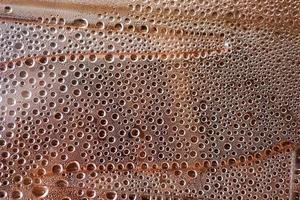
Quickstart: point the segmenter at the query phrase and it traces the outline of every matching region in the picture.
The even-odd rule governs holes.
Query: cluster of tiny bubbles
[[[131,1],[112,6],[110,2],[63,3],[57,10],[58,4],[51,0],[46,7],[38,1],[36,6],[23,4],[10,5],[0,4],[0,199],[29,199],[86,200],[90,199],[109,200],[215,200],[219,199],[234,200],[281,200],[299,197],[300,179],[300,120],[300,55],[300,25],[297,1],[258,1],[254,4],[249,1],[241,3],[235,0],[225,1],[187,0],[175,1],[155,0]],[[35,12],[26,13],[29,6]],[[69,15],[71,9],[75,14]]]

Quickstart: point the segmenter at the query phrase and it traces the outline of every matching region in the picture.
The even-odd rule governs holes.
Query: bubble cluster
[[[115,200],[119,199],[138,200],[166,199],[171,200],[215,200],[219,199],[244,200],[249,199],[283,200],[300,198],[300,111],[300,2],[287,0],[241,1],[229,0],[213,1],[185,0],[179,1],[165,0],[103,1],[65,1],[60,4],[55,1],[15,1],[3,0],[0,5],[0,199],[33,199],[80,200],[95,199]]]

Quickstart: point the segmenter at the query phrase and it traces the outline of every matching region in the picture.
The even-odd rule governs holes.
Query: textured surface
[[[270,199],[294,200],[299,199],[300,150],[298,146],[300,141],[300,0],[273,0],[169,1],[115,1],[1,0],[0,5],[0,199],[51,199],[55,200],[112,199],[147,199],[215,200],[226,199],[241,200]]]

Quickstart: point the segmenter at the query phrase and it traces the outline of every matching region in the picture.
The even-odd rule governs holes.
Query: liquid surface
[[[57,0],[1,0],[0,5],[0,199],[34,199],[77,200],[96,199],[115,200],[120,199],[141,200],[218,200],[222,199],[243,200],[299,200],[300,147],[300,0],[246,0],[242,1],[230,0],[180,0],[109,1]]]

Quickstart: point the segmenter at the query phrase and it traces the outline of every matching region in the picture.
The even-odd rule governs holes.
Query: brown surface
[[[294,200],[299,198],[300,138],[300,92],[300,1],[237,1],[233,0],[211,1],[94,1],[68,0],[64,1],[48,0],[2,0],[0,4],[0,199],[51,199],[55,200],[84,199],[179,199],[183,200],[256,199],[285,199]]]

